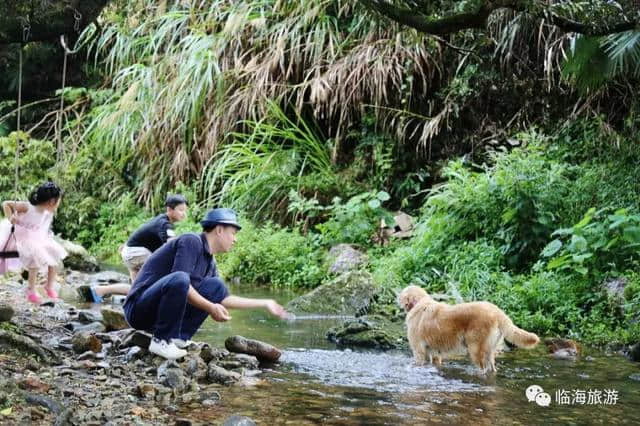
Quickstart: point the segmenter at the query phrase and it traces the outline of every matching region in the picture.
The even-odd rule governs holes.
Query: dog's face
[[[406,311],[404,312],[409,312],[420,300],[426,297],[429,297],[425,290],[417,286],[413,285],[409,286],[402,290],[398,296],[398,304]]]

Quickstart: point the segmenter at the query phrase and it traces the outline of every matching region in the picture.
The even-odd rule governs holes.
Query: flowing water
[[[640,363],[632,363],[623,357],[586,348],[577,362],[550,359],[542,345],[532,351],[518,350],[502,354],[497,360],[498,374],[488,378],[478,375],[465,357],[447,361],[441,368],[413,366],[409,351],[366,351],[342,349],[326,341],[324,336],[328,328],[341,322],[340,318],[305,316],[285,321],[273,319],[264,311],[231,311],[232,320],[224,324],[208,320],[194,339],[222,346],[226,337],[236,334],[269,342],[284,350],[280,363],[265,372],[255,386],[225,388],[217,406],[188,411],[189,416],[205,421],[216,423],[234,414],[250,416],[259,424],[445,424],[640,424]],[[231,291],[241,296],[272,297],[283,303],[295,295],[283,292],[276,294],[254,289],[236,288]],[[529,401],[525,392],[533,384],[543,389],[531,388],[533,401]]]

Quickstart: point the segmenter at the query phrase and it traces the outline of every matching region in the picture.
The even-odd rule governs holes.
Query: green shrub
[[[238,234],[237,241],[233,249],[228,253],[217,256],[222,277],[238,279],[243,284],[269,284],[275,286],[279,286],[312,288],[317,286],[326,275],[321,251],[316,251],[311,239],[300,234],[297,230],[289,231],[272,223],[268,223],[259,227],[247,222],[242,222],[243,228]]]

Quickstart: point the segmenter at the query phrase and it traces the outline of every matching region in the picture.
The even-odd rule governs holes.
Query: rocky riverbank
[[[252,386],[260,382],[264,366],[256,356],[232,352],[200,342],[189,347],[187,357],[179,361],[168,361],[147,352],[150,335],[124,327],[120,305],[80,308],[63,301],[48,302],[41,306],[30,305],[24,298],[24,284],[18,276],[0,277],[0,424],[53,424],[57,425],[96,424],[198,424],[183,415],[202,406],[213,407],[221,401],[228,386]],[[278,358],[277,349],[235,336],[227,342],[227,347],[235,351],[251,348],[248,352]],[[59,291],[66,296],[76,294],[78,285],[105,279],[105,274],[88,275],[73,272]],[[223,424],[254,424],[250,419],[233,416]]]

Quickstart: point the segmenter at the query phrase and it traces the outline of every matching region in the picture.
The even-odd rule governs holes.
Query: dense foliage
[[[640,339],[638,311],[640,280],[637,270],[640,235],[640,160],[636,146],[639,126],[637,97],[638,31],[589,38],[567,33],[530,14],[499,10],[492,13],[483,32],[462,31],[445,40],[399,26],[358,3],[338,0],[278,1],[113,1],[102,14],[98,26],[87,27],[77,45],[88,64],[71,75],[87,87],[67,87],[61,94],[65,107],[61,117],[49,106],[59,82],[51,85],[46,102],[39,103],[32,92],[24,111],[22,132],[14,132],[15,99],[0,100],[0,198],[24,198],[36,183],[50,178],[60,182],[66,193],[55,223],[55,232],[82,243],[106,262],[118,262],[117,249],[137,226],[161,211],[166,192],[182,192],[190,200],[189,218],[178,226],[178,232],[199,231],[198,220],[208,207],[223,205],[239,209],[244,227],[234,251],[218,259],[224,276],[245,283],[312,288],[328,279],[326,250],[336,243],[353,243],[369,255],[368,268],[385,291],[377,309],[392,312],[394,290],[411,282],[467,300],[491,299],[509,313],[519,325],[542,334],[568,335],[593,342],[631,342]],[[417,223],[412,239],[399,241],[376,237],[382,222],[393,227],[393,215],[399,208],[413,215]],[[33,65],[40,51],[54,52],[30,43],[23,48],[30,65],[24,69],[26,84],[42,84]],[[6,75],[0,78],[10,92],[16,83],[15,49],[0,52]],[[622,295],[607,293],[605,283],[616,279],[627,283]],[[18,145],[18,186],[14,191],[14,162]]]

